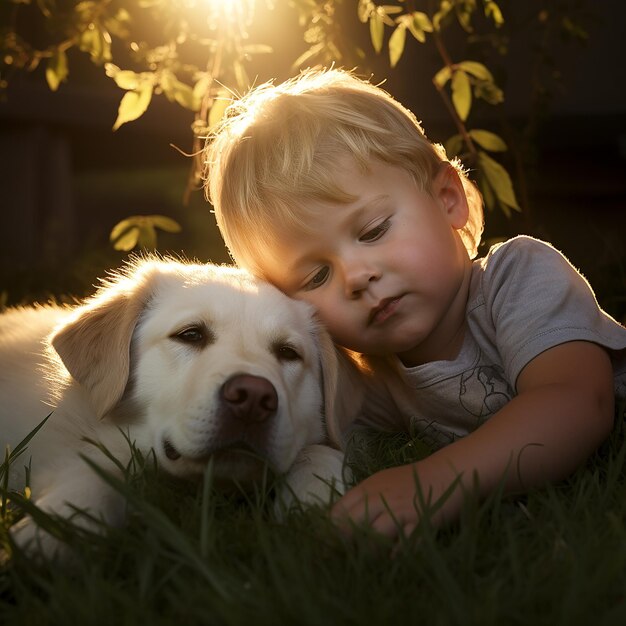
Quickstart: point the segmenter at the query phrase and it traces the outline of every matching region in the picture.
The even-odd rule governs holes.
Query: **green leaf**
[[[383,5],[377,8],[386,15],[396,14],[402,12],[404,8],[394,5]]]
[[[113,79],[117,86],[125,90],[130,91],[140,89],[145,82],[150,82],[154,80],[154,74],[150,72],[143,72],[139,73],[129,70],[121,70],[119,67],[112,63],[105,63],[105,72],[107,76]]]
[[[155,227],[167,232],[173,233],[177,233],[181,231],[181,227],[180,224],[171,218],[161,215],[151,215],[146,217]]]
[[[433,32],[433,25],[430,19],[426,13],[416,11],[412,13],[412,20],[416,27],[426,32]]]
[[[212,76],[207,72],[203,72],[197,80],[193,88],[192,93],[194,104],[194,110],[199,110],[202,104],[204,98],[210,88],[213,81]]]
[[[426,39],[425,32],[433,32],[433,26],[428,17],[425,13],[419,12],[416,11],[405,17],[408,17],[407,26],[412,34],[420,43],[424,43]]]
[[[293,63],[291,67],[292,70],[297,70],[311,59],[317,56],[325,47],[325,43],[323,42],[312,46],[297,58]]]
[[[185,108],[193,111],[197,110],[192,87],[180,81],[176,81],[173,92],[174,98],[177,103]]]
[[[117,223],[113,228],[110,233],[109,237],[110,241],[114,241],[124,234],[124,233],[135,226],[134,218],[127,218]]]
[[[485,3],[485,16],[493,20],[494,24],[497,28],[501,27],[504,23],[504,19],[501,11],[499,7],[494,0],[487,0]]]
[[[102,26],[100,26],[99,31],[100,36],[102,41],[102,52],[99,58],[94,60],[99,64],[110,61],[112,60],[111,47],[112,41],[110,33]]]
[[[153,224],[144,221],[138,231],[137,245],[141,248],[147,250],[152,250],[156,249],[157,243],[157,235]]]
[[[90,27],[85,30],[81,35],[79,41],[79,47],[81,51],[89,53],[91,57],[95,59],[99,58],[102,53],[102,41],[94,25],[90,23]]]
[[[466,120],[471,108],[472,98],[471,87],[468,75],[464,71],[456,70],[452,77],[452,99],[455,109],[462,121]]]
[[[589,38],[589,34],[585,28],[581,25],[574,21],[568,16],[564,16],[561,21],[561,26],[564,32],[574,39],[576,39],[581,42],[586,43]]]
[[[472,139],[484,149],[493,152],[502,152],[507,150],[507,144],[496,134],[486,130],[477,129],[469,130],[469,134]]]
[[[209,114],[208,119],[209,131],[216,127],[222,119],[225,111],[231,102],[232,100],[229,94],[226,90],[220,90],[214,99]]]
[[[153,86],[152,82],[145,81],[135,90],[129,91],[123,96],[118,109],[118,115],[113,128],[114,131],[125,123],[138,119],[147,109],[151,101],[153,90]]]
[[[421,43],[425,43],[426,39],[426,36],[423,30],[416,28],[414,24],[411,22],[407,27],[415,39]]]
[[[385,24],[391,27],[395,26],[394,20],[389,16],[395,14],[402,13],[403,8],[398,6],[392,5],[382,5],[375,8],[373,15],[374,14],[378,15],[383,24]],[[397,18],[400,20],[403,18]]]
[[[384,34],[384,24],[382,18],[379,13],[373,12],[370,17],[369,26],[370,24],[370,36],[374,49],[378,54],[382,50]]]
[[[504,167],[493,159],[482,150],[478,152],[478,160],[479,166],[487,181],[492,188],[500,204],[518,211],[521,210],[516,199],[511,179],[508,173]]]
[[[118,250],[129,251],[137,246],[146,249],[155,249],[157,242],[156,228],[173,233],[180,232],[181,228],[179,224],[174,220],[166,216],[160,215],[137,215],[125,219],[115,225],[110,234],[110,241],[114,243],[114,248]]]
[[[123,230],[122,234],[118,235],[117,237],[113,237],[115,227],[111,233],[110,238],[113,243],[114,249],[128,252],[134,248],[137,244],[139,237],[140,230],[138,226],[132,226]]]
[[[478,186],[482,194],[484,203],[488,210],[492,211],[496,205],[496,200],[495,195],[492,188],[487,179],[483,174],[480,174],[478,178]],[[503,211],[509,218],[511,214],[507,207],[507,209]]]
[[[200,102],[194,96],[194,88],[184,83],[170,70],[166,69],[161,72],[160,83],[162,89],[170,102],[177,102],[181,106],[192,111],[197,110],[200,106]]]
[[[504,93],[495,83],[488,81],[482,81],[478,80],[474,85],[474,93],[475,97],[480,98],[492,105],[497,105],[504,101]]]
[[[444,147],[448,156],[457,156],[461,153],[464,144],[462,136],[460,134],[456,134],[452,136],[445,142]]]
[[[452,71],[449,66],[445,66],[434,75],[433,82],[441,89],[450,79],[452,75]]]
[[[93,62],[98,64],[111,60],[111,39],[110,35],[103,26],[97,23],[90,23],[85,31],[82,32],[79,41],[79,46],[80,50],[89,53]]]
[[[491,73],[486,66],[478,62],[472,61],[463,61],[457,64],[457,66],[459,69],[464,71],[481,80],[484,80],[492,82],[494,81],[493,77]]]
[[[459,23],[464,30],[469,33],[473,32],[473,28],[471,24],[471,20],[472,14],[475,9],[475,2],[467,3],[469,2],[462,2],[455,4],[456,12]]]
[[[375,6],[371,0],[359,0],[357,11],[358,17],[362,23],[366,23],[370,17],[371,13],[375,10]]]
[[[131,21],[130,13],[125,8],[120,8],[112,15],[104,18],[104,24],[108,31],[117,38],[122,39],[129,39],[130,33],[128,26]]]
[[[56,49],[52,57],[48,61],[45,74],[49,86],[52,91],[56,91],[58,88],[61,82],[65,81],[69,73],[67,60],[67,56],[64,50],[60,49]]]
[[[396,66],[404,50],[406,38],[406,28],[401,24],[393,32],[389,40],[389,50],[390,64],[393,69]]]
[[[120,70],[118,67],[116,72],[113,68],[117,67],[108,62],[105,66],[106,74],[112,78],[117,86],[125,90],[133,90],[138,88],[140,84],[145,78],[144,73],[140,74],[130,70]]]
[[[175,101],[174,94],[175,84],[177,81],[175,74],[171,70],[166,68],[161,70],[158,76],[159,85],[167,98],[171,102]]]
[[[436,31],[440,31],[442,22],[446,19],[452,10],[454,5],[448,0],[441,0],[440,5],[439,11],[433,16],[433,26]]]

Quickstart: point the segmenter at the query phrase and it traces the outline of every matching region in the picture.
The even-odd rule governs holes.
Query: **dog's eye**
[[[297,361],[301,360],[301,356],[296,349],[289,345],[280,345],[276,347],[275,352],[278,359],[282,361]]]
[[[199,345],[197,344],[203,344],[208,340],[207,331],[206,329],[200,326],[191,326],[174,333],[171,337],[174,339],[184,343]]]

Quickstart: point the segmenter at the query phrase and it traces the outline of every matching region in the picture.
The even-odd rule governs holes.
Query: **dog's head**
[[[153,447],[160,463],[173,474],[185,476],[202,472],[209,458],[213,458],[216,475],[243,480],[254,476],[260,466],[258,456],[268,461],[279,472],[287,470],[303,446],[327,440],[338,446],[339,430],[334,409],[338,371],[337,353],[327,333],[320,327],[308,305],[289,299],[272,286],[256,280],[244,271],[233,268],[150,259],[137,262],[107,284],[51,336],[51,344],[71,376],[85,389],[98,417],[109,418],[120,405],[136,413],[133,434],[142,446]]]

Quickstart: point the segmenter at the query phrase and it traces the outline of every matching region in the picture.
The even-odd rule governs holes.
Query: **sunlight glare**
[[[209,16],[215,20],[232,24],[237,22],[248,23],[250,15],[253,13],[254,4],[254,0],[203,0],[209,10]]]

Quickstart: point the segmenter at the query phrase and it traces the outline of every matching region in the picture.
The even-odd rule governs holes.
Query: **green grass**
[[[459,523],[436,533],[426,519],[413,536],[396,546],[362,527],[350,541],[337,532],[321,509],[294,512],[283,525],[273,520],[270,497],[264,488],[248,495],[216,493],[209,477],[201,484],[181,483],[155,472],[150,459],[139,459],[127,482],[121,485],[133,504],[128,527],[100,537],[85,535],[64,524],[60,530],[81,555],[71,570],[63,571],[55,564],[33,564],[19,554],[0,568],[0,624],[29,625],[209,625],[444,624],[621,625],[626,623],[626,446],[624,410],[620,408],[613,436],[570,480],[515,500],[496,494],[482,504],[467,502]],[[377,434],[362,439],[352,458],[356,475],[362,477],[382,467],[411,460],[425,453],[423,444],[407,436]]]

